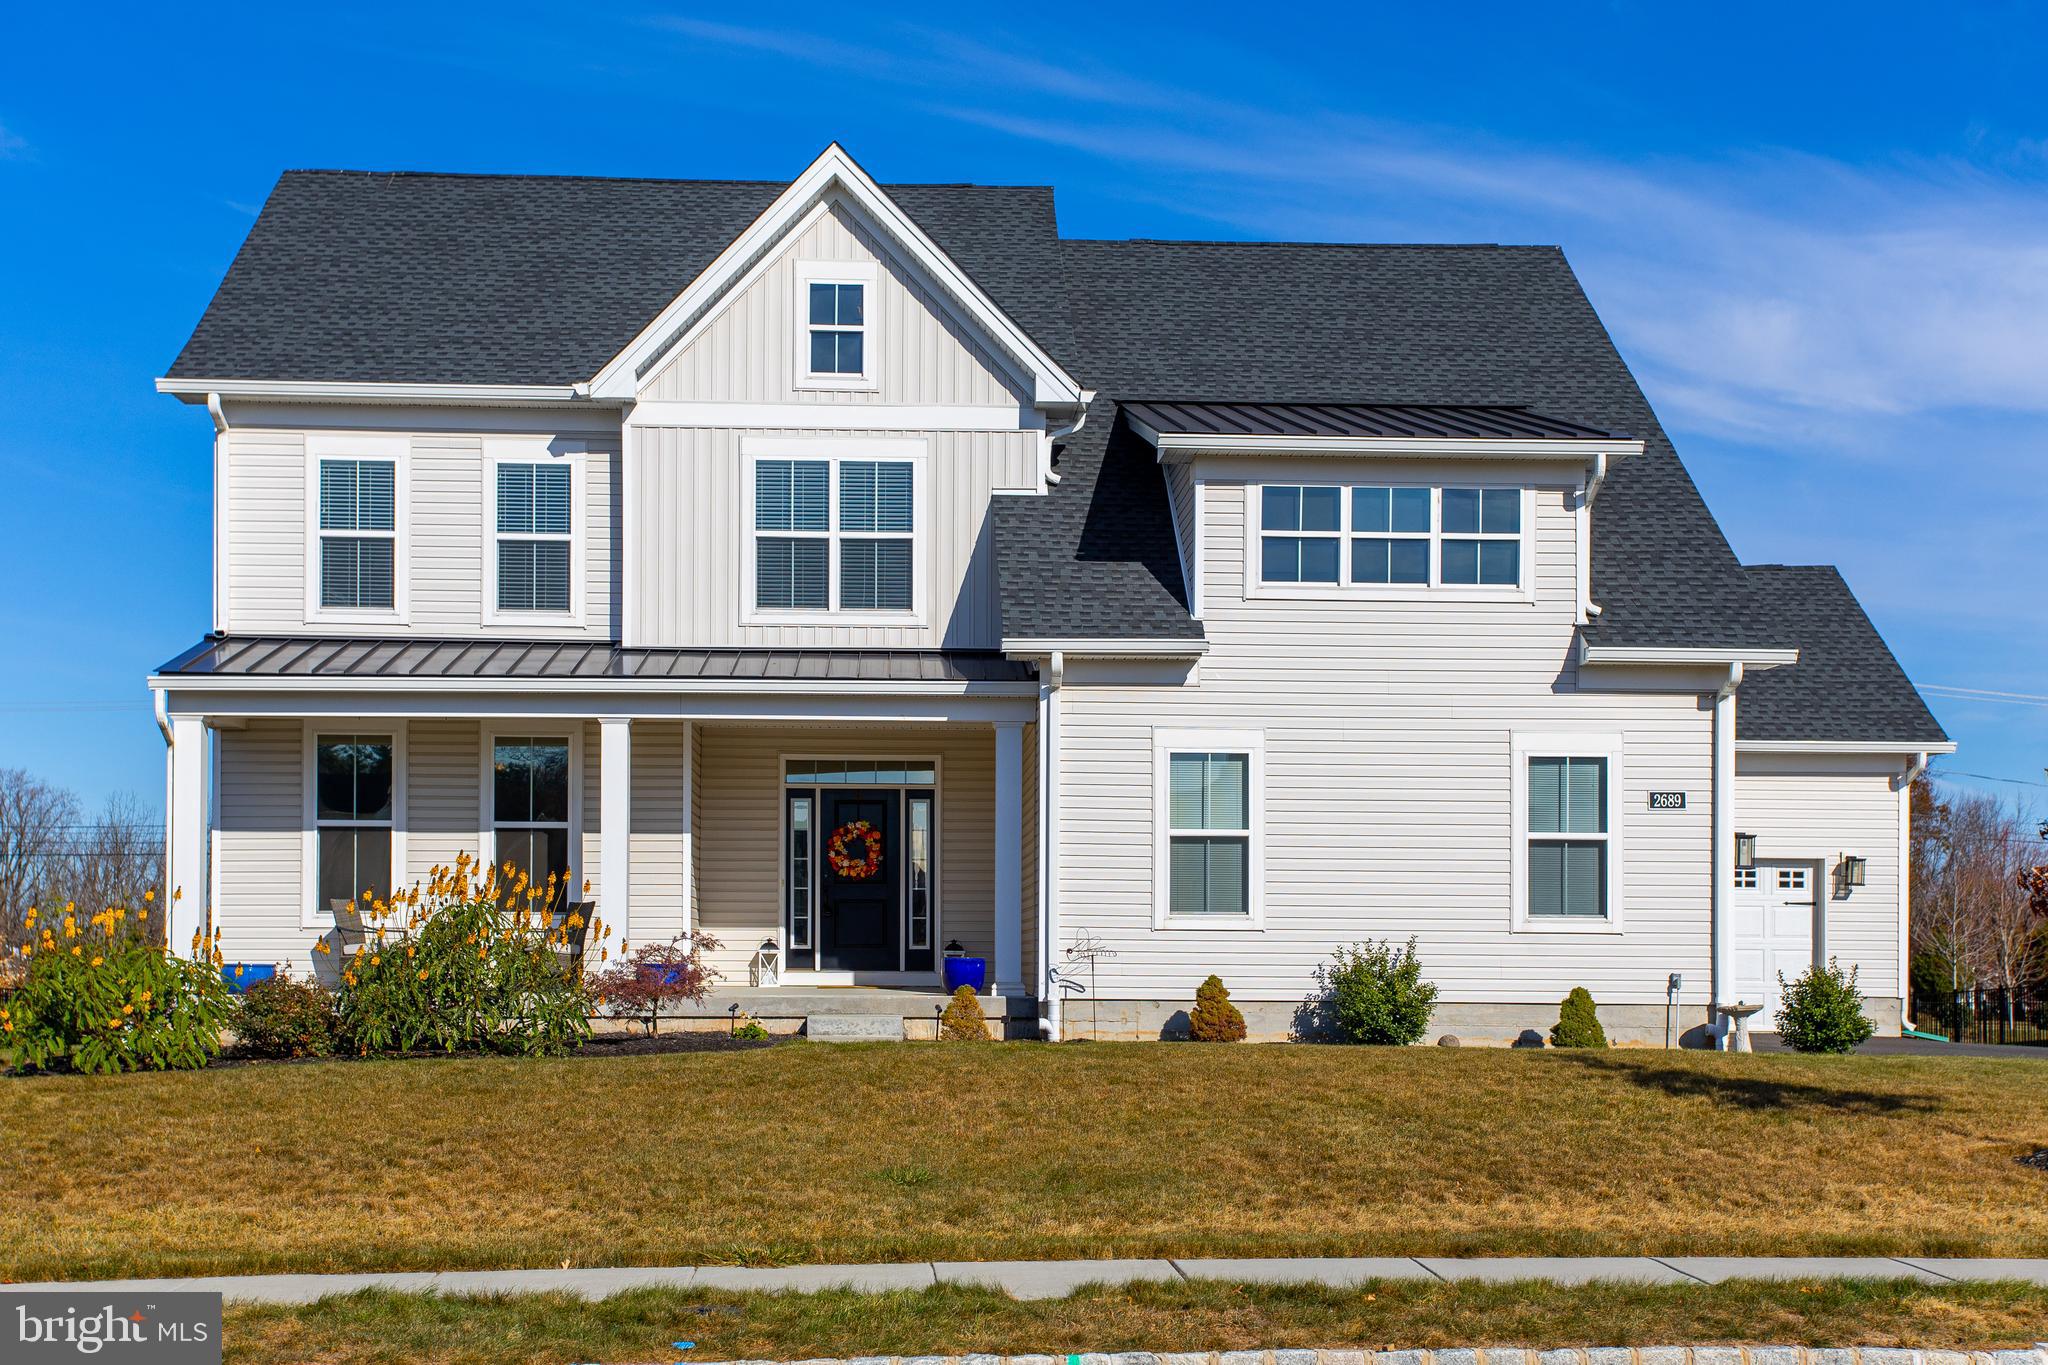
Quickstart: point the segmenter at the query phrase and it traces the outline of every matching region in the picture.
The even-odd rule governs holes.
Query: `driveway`
[[[1894,1037],[1875,1037],[1860,1045],[1856,1051],[1869,1055],[1958,1056],[2020,1058],[2048,1061],[2048,1046],[1936,1042],[1916,1038]],[[1753,1034],[1753,1044],[1757,1052],[1788,1052],[1776,1034]]]

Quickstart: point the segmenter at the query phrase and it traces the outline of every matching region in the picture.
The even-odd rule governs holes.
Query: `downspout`
[[[213,423],[216,434],[225,434],[229,429],[229,424],[225,414],[220,394],[216,392],[209,392],[206,397],[206,406]]]
[[[1911,860],[1911,809],[1913,784],[1929,769],[1931,753],[1921,752],[1914,755],[1899,780],[1898,851],[1898,984],[1902,1035],[1912,1036],[1910,972]]]
[[[225,605],[228,546],[227,510],[229,461],[223,437],[229,432],[229,424],[219,392],[209,392],[206,396],[206,406],[214,427],[212,497],[213,531],[211,614],[212,627],[217,633],[225,630]]]
[[[1718,1007],[1728,1004],[1732,949],[1730,926],[1733,893],[1735,749],[1735,698],[1745,673],[1742,661],[1731,662],[1727,678],[1714,695],[1712,727],[1713,749],[1711,920],[1712,989],[1709,1028],[1717,1048],[1725,1046],[1730,1024]]]
[[[1053,974],[1057,934],[1056,889],[1059,868],[1057,836],[1057,773],[1060,751],[1058,728],[1058,692],[1063,683],[1064,653],[1056,650],[1049,657],[1040,693],[1039,760],[1038,978],[1041,1034],[1047,1041],[1061,1041],[1062,1001]]]
[[[1058,485],[1061,476],[1051,468],[1051,451],[1054,444],[1079,432],[1088,421],[1089,407],[1096,395],[1093,390],[1083,390],[1080,396],[1080,405],[1075,420],[1066,426],[1047,429],[1042,438],[1042,478],[1047,485]]]

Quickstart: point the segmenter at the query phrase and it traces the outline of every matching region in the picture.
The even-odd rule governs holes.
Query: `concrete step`
[[[812,1040],[826,1042],[902,1042],[906,1037],[901,1015],[855,1014],[811,1014],[806,1018],[805,1035]]]

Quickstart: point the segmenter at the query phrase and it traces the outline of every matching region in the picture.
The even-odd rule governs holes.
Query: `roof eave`
[[[1746,740],[1737,736],[1736,745],[1737,752],[1769,754],[1855,755],[1860,754],[1903,755],[1944,755],[1956,752],[1958,745],[1952,741],[1896,740],[1820,741],[1790,740]]]
[[[409,404],[512,405],[546,405],[582,403],[594,406],[617,406],[606,400],[593,399],[586,384],[542,385],[188,378],[179,375],[156,378],[155,389],[189,403],[202,403],[213,397],[291,402],[347,402]]]
[[[1639,440],[1463,438],[1400,436],[1392,437],[1245,435],[1161,432],[1133,417],[1128,419],[1133,432],[1152,445],[1163,463],[1169,454],[1244,454],[1282,456],[1332,456],[1369,455],[1383,457],[1586,461],[1603,454],[1615,459],[1644,452],[1645,443]]]

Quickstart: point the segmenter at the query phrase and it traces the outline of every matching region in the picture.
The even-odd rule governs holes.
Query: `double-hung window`
[[[315,877],[315,911],[324,914],[335,900],[361,901],[366,894],[374,901],[388,900],[393,882],[394,803],[396,776],[394,736],[387,734],[319,733],[313,739],[313,807],[317,869]]]
[[[495,528],[496,606],[499,611],[568,613],[572,610],[573,498],[572,466],[565,460],[542,462],[505,460],[496,464],[496,505]]]
[[[810,375],[865,375],[865,321],[866,287],[864,283],[810,281],[807,286]]]
[[[854,613],[912,616],[918,603],[918,469],[910,458],[756,458],[752,464],[751,593],[755,613]]]
[[[1160,928],[1176,924],[1249,927],[1258,923],[1260,889],[1259,821],[1262,741],[1250,732],[1157,731],[1154,740],[1158,809],[1159,882],[1155,922]]]
[[[543,889],[551,876],[555,878],[557,902],[576,898],[568,894],[571,875],[570,842],[572,824],[571,745],[566,737],[499,737],[492,742],[492,821],[495,863],[526,874],[530,886]]]
[[[324,609],[389,611],[395,607],[397,544],[396,463],[392,460],[323,458],[318,461],[318,490],[319,606]]]
[[[796,263],[795,297],[796,329],[795,379],[797,387],[811,389],[867,389],[875,387],[878,350],[876,303],[878,268],[871,262],[833,261],[800,261]]]
[[[1358,590],[1362,596],[1384,589],[1521,589],[1526,575],[1525,488],[1371,484],[1258,486],[1252,488],[1256,543],[1256,585],[1281,589]]]
[[[1619,921],[1619,859],[1617,821],[1618,745],[1596,738],[1518,738],[1513,748],[1516,765],[1518,921],[1527,928],[1609,927]]]

